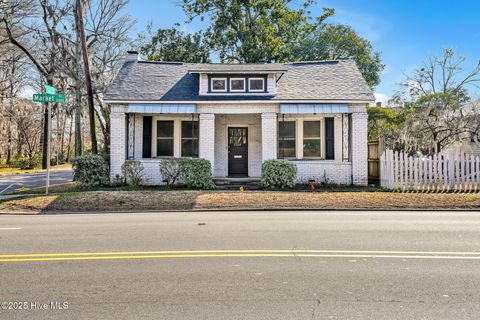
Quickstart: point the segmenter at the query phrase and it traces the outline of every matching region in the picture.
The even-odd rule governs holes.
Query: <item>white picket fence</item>
[[[436,154],[432,156],[412,157],[403,152],[398,152],[387,149],[382,155],[380,159],[380,182],[381,186],[387,189],[403,192],[411,191],[422,192],[479,192],[480,182],[480,158],[461,152],[450,150],[445,153]]]

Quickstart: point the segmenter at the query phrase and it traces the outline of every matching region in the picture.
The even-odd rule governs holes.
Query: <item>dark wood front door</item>
[[[248,176],[248,128],[242,127],[228,127],[228,176]]]

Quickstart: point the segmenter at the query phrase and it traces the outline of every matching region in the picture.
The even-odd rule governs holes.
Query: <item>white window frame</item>
[[[211,77],[210,80],[210,88],[211,92],[227,92],[227,78],[225,77]],[[225,89],[221,90],[217,89],[214,89],[213,85],[213,81],[215,81],[216,80],[223,80],[225,83]]]
[[[249,93],[250,92],[265,92],[265,78],[261,77],[250,77],[252,78],[248,78]],[[250,86],[251,80],[261,80],[263,85],[262,84],[262,89],[251,89],[251,84]]]
[[[294,159],[298,159],[298,125],[299,121],[298,120],[289,118],[291,119],[285,119],[285,121],[281,120],[278,121],[277,148],[277,158],[280,159],[286,159],[290,160]],[[295,136],[292,141],[295,141],[295,156],[291,157],[286,157],[280,158],[280,153],[279,142],[281,141],[280,136],[280,123],[283,122],[294,122],[295,128]],[[287,140],[292,140],[292,138],[288,138]]]
[[[229,77],[230,92],[246,92],[246,79],[241,77],[231,77],[230,79]],[[232,84],[232,80],[242,80],[243,82],[243,89],[233,89]]]
[[[303,159],[315,159],[324,160],[324,146],[323,146],[325,142],[324,129],[324,118],[322,117],[323,118],[314,119],[308,118],[302,119],[302,141],[301,139],[302,153]],[[320,139],[319,152],[320,150],[320,156],[304,156],[304,141],[307,140],[317,140]],[[319,122],[320,132],[320,136],[318,137],[309,137],[305,138],[304,134],[304,130],[303,126],[304,122]]]
[[[184,122],[192,122],[192,120],[182,119],[179,121],[180,131],[180,157],[187,157],[182,154],[182,144],[183,140],[197,140],[198,145],[200,144],[200,140],[199,133],[200,135],[200,130],[199,125],[200,127],[200,123],[199,119],[197,120],[193,120],[193,122],[197,122],[198,124],[198,133],[193,139],[189,137],[188,138],[184,138],[182,134],[183,121]],[[194,158],[199,158],[199,154],[196,156],[190,156]]]
[[[171,158],[175,157],[176,151],[176,129],[177,127],[175,119],[156,118],[155,121],[155,129],[154,131],[155,135],[153,141],[154,148],[155,152],[155,158],[161,159],[164,158]],[[160,140],[168,140],[170,139],[174,140],[173,141],[173,154],[170,156],[159,156],[157,152],[158,152],[157,147],[157,141]],[[173,134],[172,138],[166,137],[160,137],[160,139],[157,135],[157,130],[158,122],[160,122],[161,121],[171,121],[173,124]]]

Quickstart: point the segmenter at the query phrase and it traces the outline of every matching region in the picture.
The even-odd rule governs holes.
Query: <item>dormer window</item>
[[[273,89],[272,92],[268,92],[267,87],[268,89],[269,74],[215,74],[213,75],[207,75],[206,79],[200,76],[200,92],[204,90],[205,94],[220,95],[262,95],[275,94],[276,90]],[[273,84],[272,87],[276,87]]]
[[[214,92],[227,92],[227,78],[218,78],[212,77],[211,80],[211,91]]]
[[[264,92],[264,78],[249,78],[249,92]]]
[[[233,92],[244,92],[246,91],[245,78],[230,78],[230,91]]]

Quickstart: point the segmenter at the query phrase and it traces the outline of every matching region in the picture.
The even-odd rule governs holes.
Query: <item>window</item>
[[[230,91],[233,92],[245,92],[245,79],[243,78],[230,78]]]
[[[182,121],[181,136],[181,153],[182,157],[198,157],[199,151],[199,130],[198,121]]]
[[[321,138],[320,121],[303,121],[303,132],[304,136],[303,147],[303,153],[304,157],[321,157]]]
[[[157,121],[157,156],[163,157],[168,156],[173,156],[174,148],[174,121]]]
[[[227,90],[227,85],[226,87],[227,82],[227,79],[225,78],[211,78],[211,91],[214,92],[226,92]]]
[[[296,158],[296,125],[295,121],[280,121],[279,124],[279,133],[278,150],[279,158]]]
[[[249,78],[249,91],[252,92],[264,92],[264,78]]]

